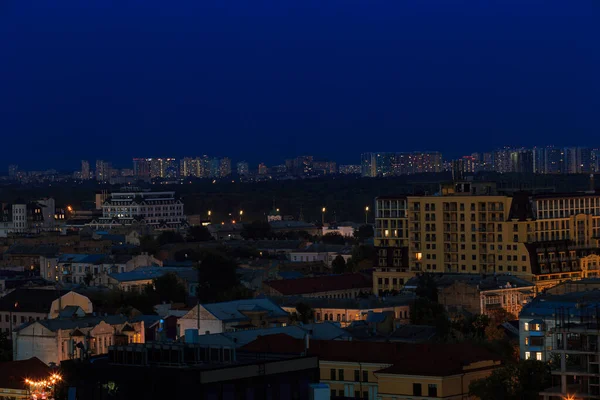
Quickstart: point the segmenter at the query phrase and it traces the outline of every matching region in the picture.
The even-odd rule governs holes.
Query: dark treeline
[[[438,191],[440,183],[451,180],[451,173],[442,173],[380,178],[363,178],[352,176],[336,176],[312,179],[259,182],[242,182],[223,179],[214,183],[210,180],[196,180],[191,184],[167,185],[140,185],[155,190],[175,190],[184,200],[186,213],[204,215],[211,209],[214,221],[239,220],[239,210],[244,210],[243,222],[265,218],[274,206],[280,209],[282,214],[298,218],[301,212],[305,221],[321,221],[321,207],[326,207],[326,221],[343,221],[350,220],[360,222],[365,220],[365,205],[370,207],[369,221],[373,220],[373,206],[374,198],[381,195],[434,194]],[[117,190],[123,185],[102,185],[89,181],[84,183],[56,183],[32,186],[9,185],[0,187],[0,202],[11,202],[19,198],[28,200],[51,196],[55,198],[58,205],[70,204],[79,209],[85,203],[90,206],[94,200],[94,191],[102,189]],[[510,191],[519,190],[537,190],[563,192],[590,190],[590,178],[588,174],[574,175],[537,175],[480,173],[474,179],[496,181],[499,189]],[[599,177],[594,184],[598,188]]]

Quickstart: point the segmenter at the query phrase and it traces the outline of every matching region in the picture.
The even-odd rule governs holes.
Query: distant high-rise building
[[[510,152],[510,157],[511,165],[510,172],[525,173],[533,174],[534,168],[534,159],[532,150],[526,149],[518,149]]]
[[[477,172],[478,166],[478,162],[476,158],[472,156],[463,156],[462,158],[452,161],[452,172],[454,180],[460,180],[464,179],[465,175],[469,174],[473,174]]]
[[[588,173],[592,172],[591,167],[591,161],[592,157],[591,150],[586,147],[568,147],[564,149],[564,161],[563,172],[569,174]]]
[[[221,177],[225,177],[231,175],[231,160],[226,157],[219,160],[219,176]]]
[[[361,165],[340,165],[339,168],[339,173],[342,174],[346,175],[351,174],[360,174],[361,172]]]
[[[300,156],[293,159],[286,159],[286,166],[288,173],[296,176],[300,176],[307,175],[311,174],[314,158],[313,156]]]
[[[267,166],[263,163],[260,163],[258,166],[258,174],[261,175],[266,175],[268,174],[268,170]]]
[[[8,166],[8,176],[11,178],[16,178],[18,174],[19,169],[18,165],[13,164]]]
[[[512,172],[512,166],[511,155],[512,149],[506,147],[501,149],[496,150],[493,154],[494,162],[494,172],[505,173]]]
[[[600,149],[592,149],[591,152],[591,164],[592,172],[596,173],[600,172]]]
[[[562,149],[551,146],[545,147],[537,147],[533,149],[533,159],[534,165],[533,167],[534,173],[543,174],[557,174],[562,172],[563,168],[563,157],[564,153]]]
[[[245,161],[240,161],[242,162],[238,162],[236,165],[237,174],[240,176],[245,176],[249,174],[249,164]]]
[[[494,164],[493,153],[487,152],[489,153],[483,153],[482,160],[480,167],[481,171],[493,171],[494,169]]]
[[[331,161],[313,161],[312,166],[312,171],[316,173],[327,175],[328,174],[336,174],[337,172],[337,165],[335,162]]]
[[[88,180],[90,177],[90,168],[89,161],[85,160],[82,160],[81,163],[81,179],[84,180]]]
[[[134,176],[142,179],[146,179],[151,176],[150,169],[151,159],[145,158],[133,158],[133,168]]]
[[[378,153],[363,153],[361,156],[361,175],[367,177],[416,174],[420,173],[441,172],[443,168],[442,154],[438,152],[414,152],[404,153],[380,152]]]
[[[112,174],[112,164],[109,162],[102,160],[96,160],[96,167],[95,176],[97,181],[102,182],[107,182],[109,181]]]

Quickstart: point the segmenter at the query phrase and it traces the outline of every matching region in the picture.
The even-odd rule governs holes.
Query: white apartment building
[[[90,226],[97,229],[104,228],[109,228],[117,226],[140,224],[151,225],[158,228],[178,228],[186,223],[186,218],[184,214],[184,206],[182,201],[176,196],[174,191],[155,192],[145,191],[136,189],[131,191],[116,192],[112,193],[105,199],[101,205],[103,216],[90,222]]]

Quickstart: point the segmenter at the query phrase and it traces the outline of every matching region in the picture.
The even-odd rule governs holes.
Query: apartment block
[[[420,272],[443,273],[512,274],[531,281],[540,289],[550,287],[562,281],[597,276],[600,265],[598,242],[600,235],[600,195],[595,193],[552,194],[532,195],[522,192],[509,196],[497,194],[493,184],[464,182],[450,185],[442,185],[437,196],[385,196],[376,199],[375,230],[375,244],[378,253],[375,262],[374,293],[382,295],[387,291],[400,289],[406,281]]]

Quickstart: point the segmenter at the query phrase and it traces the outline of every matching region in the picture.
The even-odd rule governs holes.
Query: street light
[[[209,220],[212,218],[210,218],[212,214],[212,211],[210,210],[208,210],[208,214]]]
[[[243,210],[240,210],[239,214],[240,216],[240,222],[242,222]]]
[[[369,224],[368,223],[368,218],[369,208],[367,205],[365,208],[365,225]]]
[[[326,209],[324,206],[322,209],[322,224],[324,227],[324,218],[326,210]]]

